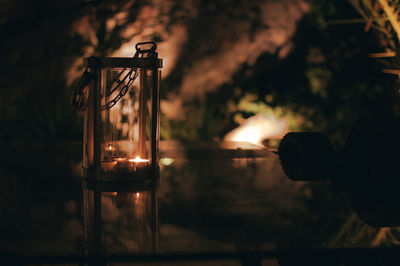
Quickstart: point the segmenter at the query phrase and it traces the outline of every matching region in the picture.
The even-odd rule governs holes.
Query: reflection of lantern
[[[75,104],[85,111],[83,165],[86,177],[91,180],[104,181],[118,181],[143,180],[153,176],[158,170],[159,109],[159,85],[162,63],[158,56],[155,43],[150,42],[136,44],[136,55],[132,58],[104,58],[92,57],[83,59],[87,69],[84,75],[80,90],[75,98]]]
[[[138,253],[145,254],[157,253],[158,245],[158,232],[157,187],[156,182],[141,182],[137,183],[127,182],[123,183],[109,182],[97,182],[83,181],[84,207],[84,217],[86,250],[87,254],[101,254],[105,255]]]

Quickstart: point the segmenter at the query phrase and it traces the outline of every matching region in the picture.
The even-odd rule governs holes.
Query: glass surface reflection
[[[159,232],[158,217],[157,181],[138,183],[108,183],[90,182],[85,180],[83,183],[83,194],[85,241],[85,251],[87,255],[98,254],[110,255],[113,254],[130,254],[134,253],[149,254],[153,254],[158,252],[158,236]]]

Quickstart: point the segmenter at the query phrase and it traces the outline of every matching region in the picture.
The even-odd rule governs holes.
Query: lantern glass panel
[[[131,83],[129,76],[125,79],[131,69],[111,68],[103,68],[101,71],[101,106],[105,106],[111,101],[117,97],[120,90],[112,91],[118,84],[118,80],[122,80],[122,86],[127,86],[127,93],[110,108],[102,108],[101,115],[101,130],[102,132],[100,154],[101,168],[103,172],[132,172],[139,168],[150,167],[152,158],[151,140],[152,138],[152,117],[153,87],[158,85],[153,83],[153,70],[143,69],[139,69],[137,78]]]

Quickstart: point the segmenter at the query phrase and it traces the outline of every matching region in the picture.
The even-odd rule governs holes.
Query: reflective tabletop
[[[17,254],[21,256],[48,256],[127,255],[124,265],[131,265],[130,259],[136,255],[152,256],[156,255],[191,254],[198,257],[186,258],[193,261],[187,264],[175,262],[179,265],[236,265],[245,264],[241,256],[252,254],[271,256],[262,261],[262,265],[278,265],[278,261],[273,252],[307,250],[342,250],[377,247],[397,247],[398,228],[373,228],[360,220],[342,191],[329,181],[313,182],[293,182],[286,177],[281,168],[278,156],[264,148],[247,143],[213,142],[182,143],[164,140],[160,145],[160,173],[155,182],[98,185],[82,180],[81,156],[82,144],[78,142],[52,143],[7,143],[3,145],[8,152],[2,155],[0,172],[1,206],[0,248],[3,254]],[[194,264],[203,258],[211,264]],[[239,254],[236,256],[221,256],[224,254]],[[69,260],[71,265],[76,265],[73,260]],[[161,259],[154,265],[161,265]],[[174,258],[180,262],[184,258]]]

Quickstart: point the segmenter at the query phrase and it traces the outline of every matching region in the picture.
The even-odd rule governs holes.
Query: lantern
[[[84,175],[88,180],[105,181],[121,181],[144,180],[156,176],[158,171],[159,109],[159,83],[161,75],[162,61],[158,56],[155,42],[145,42],[136,44],[136,54],[131,58],[103,58],[95,57],[83,58],[86,69],[74,98],[75,105],[84,112],[84,128],[83,161]]]

